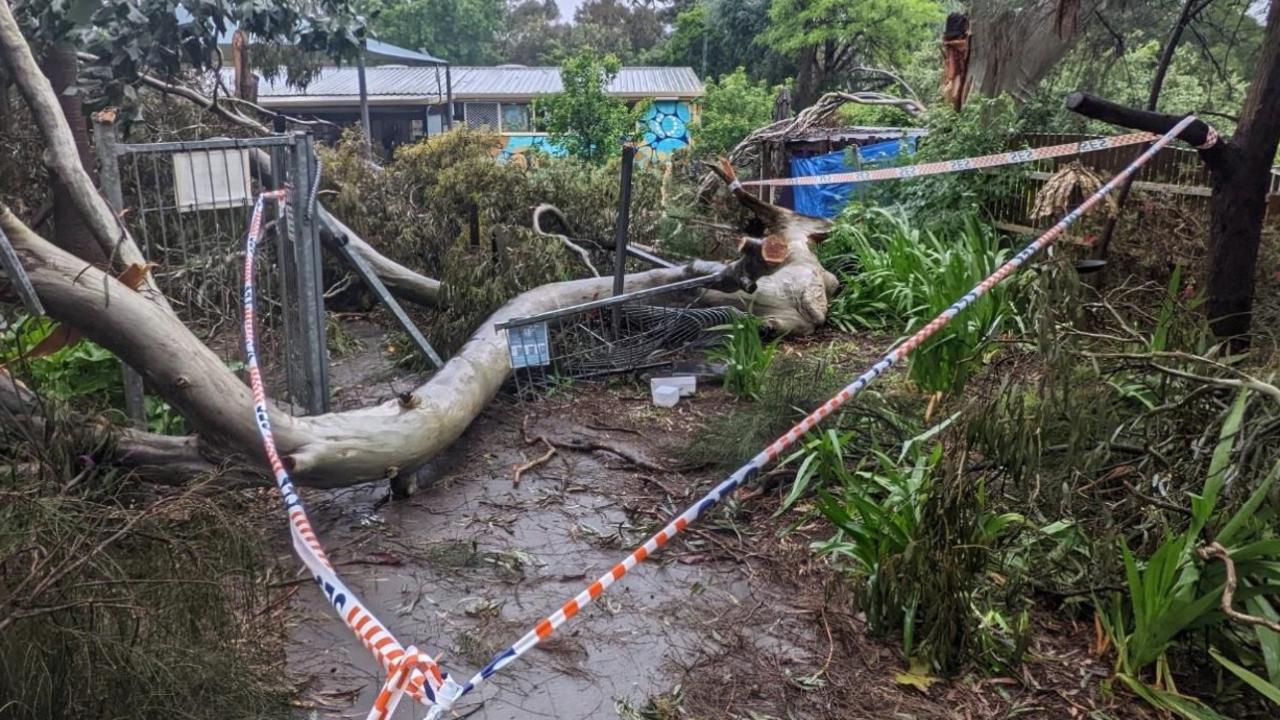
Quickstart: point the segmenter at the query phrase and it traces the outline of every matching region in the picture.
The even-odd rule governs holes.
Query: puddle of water
[[[412,643],[440,658],[454,676],[465,680],[495,652],[505,648],[618,560],[657,525],[632,527],[646,516],[628,517],[621,504],[628,472],[609,469],[588,454],[563,452],[513,487],[510,471],[523,445],[517,433],[484,418],[456,444],[456,451],[424,472],[426,486],[409,500],[375,506],[387,490],[384,484],[332,492],[310,491],[306,497],[323,540],[345,580],[405,645]],[[640,566],[541,646],[509,666],[458,707],[463,714],[484,701],[471,718],[486,720],[547,717],[569,720],[615,716],[615,701],[626,698],[641,706],[651,694],[668,691],[680,679],[662,676],[660,669],[698,645],[699,631],[691,607],[743,602],[749,592],[743,568],[720,560],[681,565],[667,552]],[[289,671],[297,679],[312,677],[309,695],[356,693],[352,706],[319,712],[319,717],[364,717],[383,680],[382,670],[310,586],[294,596],[287,654]],[[402,706],[396,717],[422,717],[424,708]]]

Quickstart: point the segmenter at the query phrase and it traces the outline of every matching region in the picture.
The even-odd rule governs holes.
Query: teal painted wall
[[[694,110],[690,103],[685,101],[664,100],[652,102],[641,121],[643,131],[639,146],[638,155],[641,159],[658,162],[669,160],[674,152],[689,147],[692,141],[689,127],[692,122]],[[544,135],[508,135],[501,156],[505,160],[534,148],[553,156],[564,156],[564,150],[551,144]]]

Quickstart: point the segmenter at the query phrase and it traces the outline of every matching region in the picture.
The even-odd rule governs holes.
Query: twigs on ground
[[[1238,581],[1234,562],[1226,548],[1216,541],[1197,550],[1197,554],[1204,560],[1217,559],[1224,564],[1226,579],[1222,595],[1220,607],[1224,615],[1237,622],[1247,625],[1263,627],[1280,634],[1280,622],[1240,612],[1232,608],[1233,600]]]
[[[597,451],[606,452],[616,456],[638,468],[655,472],[668,472],[671,468],[664,467],[644,457],[636,450],[622,446],[613,445],[596,438],[573,438],[569,439],[553,438],[546,435],[530,435],[528,428],[528,415],[522,422],[521,431],[526,443],[531,445],[540,441],[553,448],[586,452],[593,452]]]
[[[541,441],[547,448],[546,452],[533,460],[527,462],[516,466],[514,470],[513,480],[513,484],[519,484],[521,478],[524,473],[550,460],[556,452],[556,448],[542,436],[534,440]]]

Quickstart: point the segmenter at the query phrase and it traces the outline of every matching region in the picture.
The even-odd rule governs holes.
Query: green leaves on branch
[[[706,83],[706,94],[702,101],[701,115],[694,129],[695,146],[699,155],[711,156],[726,155],[743,139],[756,129],[768,124],[772,118],[773,107],[779,88],[770,88],[765,82],[755,83],[749,78],[744,68],[738,67],[731,73],[725,75],[718,81],[711,80]]]
[[[142,74],[171,79],[190,71],[209,71],[223,66],[218,39],[233,27],[243,30],[255,43],[293,48],[301,74],[290,73],[290,81],[299,81],[315,70],[317,57],[329,61],[354,60],[365,38],[365,20],[351,0],[257,0],[229,3],[212,0],[114,0],[110,2],[17,0],[14,4],[15,13],[35,47],[61,43],[100,58],[97,62],[82,67],[80,89],[90,107],[113,105],[136,109],[135,86]],[[276,73],[276,67],[262,69],[269,75]]]
[[[548,133],[550,141],[573,156],[597,163],[619,154],[622,143],[636,139],[639,134],[639,120],[644,109],[643,104],[629,109],[624,100],[608,95],[608,88],[620,71],[621,63],[615,55],[600,56],[588,50],[584,50],[565,61],[561,69],[563,92],[537,99],[534,111],[540,116],[539,126]]]

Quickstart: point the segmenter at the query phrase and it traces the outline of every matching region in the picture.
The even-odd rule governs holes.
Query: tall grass
[[[840,277],[842,288],[828,311],[829,322],[848,333],[868,329],[896,329],[910,334],[947,308],[1013,255],[1013,251],[1003,246],[996,232],[972,216],[952,222],[945,229],[931,230],[914,225],[898,210],[852,207],[839,221],[834,234],[821,248],[823,263]],[[931,391],[960,390],[973,371],[985,344],[1005,331],[1025,329],[1023,315],[1016,301],[1021,281],[1015,280],[997,287],[975,302],[916,351],[911,362],[910,379],[922,388]]]
[[[87,453],[111,440],[98,428],[74,422],[53,403],[45,402],[45,423],[32,427],[0,412],[0,718],[23,720],[138,718],[257,718],[289,716],[284,686],[267,667],[274,661],[260,626],[270,620],[256,615],[264,608],[262,533],[244,520],[244,510],[235,496],[214,496],[204,488],[156,491],[95,463]]]

